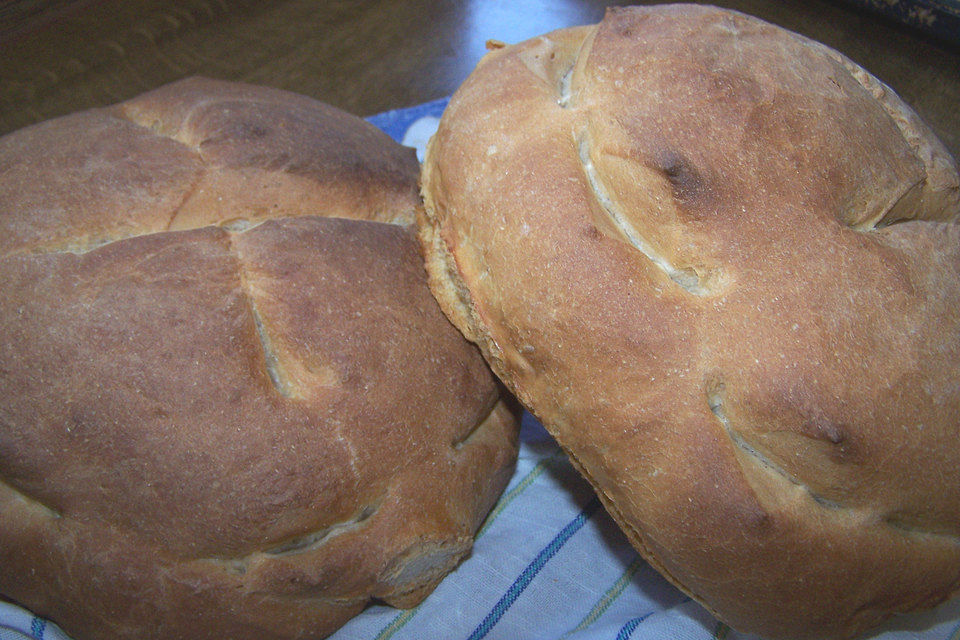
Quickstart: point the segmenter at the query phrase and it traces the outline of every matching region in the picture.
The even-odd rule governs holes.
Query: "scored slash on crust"
[[[734,425],[724,411],[724,399],[725,385],[718,383],[708,389],[706,398],[711,411],[723,427],[731,443],[758,463],[761,467],[801,489],[819,506],[832,510],[852,510],[857,508],[821,496],[799,479],[789,473],[752,445]],[[917,523],[912,523],[892,513],[879,517],[876,521],[904,535],[917,535],[934,536],[946,539],[954,544],[960,545],[960,537],[948,532],[932,530]]]
[[[764,468],[785,479],[794,485],[801,488],[818,504],[826,508],[834,509],[847,508],[841,504],[823,497],[814,492],[811,488],[789,473],[755,448],[733,425],[726,414],[723,407],[724,401],[724,388],[722,384],[707,394],[707,401],[711,411],[721,424],[730,440],[737,448],[753,458]]]
[[[8,482],[0,480],[0,500],[3,500],[2,495],[5,491],[10,493],[9,499],[23,502],[39,511],[44,516],[55,519],[63,517],[60,511],[34,497],[24,493]]]
[[[317,547],[335,535],[357,527],[376,513],[382,500],[378,503],[364,506],[354,517],[297,537],[261,551],[260,553],[273,556],[290,555],[307,552]]]
[[[571,96],[571,87],[572,77],[575,65],[573,65],[562,75],[559,85],[559,92],[560,96],[557,101],[559,106],[563,108],[567,108],[570,106]]]
[[[231,251],[235,255],[242,290],[254,322],[256,332],[264,354],[265,366],[269,379],[280,394],[287,398],[299,398],[303,396],[294,386],[284,371],[265,324],[256,304],[256,300],[246,275],[243,261],[233,240],[234,234],[243,233],[259,226],[264,220],[251,221],[243,218],[237,218],[214,225],[203,225],[222,228],[227,234]],[[73,238],[64,243],[48,246],[33,247],[28,253],[35,255],[54,254],[71,254],[81,256],[116,243],[141,237],[169,233],[169,229],[101,238]],[[14,250],[10,255],[22,253]],[[177,230],[182,231],[194,230],[190,228]]]
[[[119,242],[148,236],[194,230],[209,227],[219,227],[231,234],[236,233],[243,233],[256,227],[269,219],[251,220],[244,218],[235,218],[215,224],[207,224],[180,228],[175,230],[161,229],[102,237],[69,238],[62,242],[48,245],[35,246],[28,249],[16,249],[0,257],[6,257],[27,254],[31,255],[64,254],[84,255]]]
[[[702,296],[710,293],[702,284],[698,275],[693,269],[677,267],[655,250],[651,244],[629,221],[612,200],[592,161],[590,154],[590,146],[586,134],[582,134],[577,142],[578,155],[585,176],[599,206],[627,242],[641,253],[675,283],[693,295]]]
[[[623,239],[640,252],[675,283],[693,295],[702,296],[710,293],[694,269],[677,267],[655,250],[651,243],[634,227],[614,203],[594,164],[590,154],[591,147],[586,131],[582,131],[575,140],[578,157],[588,184],[599,206],[620,233]],[[564,109],[573,108],[573,80],[576,69],[585,59],[592,47],[596,30],[592,34],[585,38],[580,44],[569,67],[561,76],[557,86],[558,97],[557,104]]]
[[[471,442],[474,438],[479,436],[491,423],[497,419],[498,408],[505,407],[506,403],[498,396],[496,396],[490,407],[481,417],[471,429],[451,443],[454,450],[458,451]]]
[[[285,398],[300,398],[304,395],[293,384],[285,372],[257,306],[255,297],[246,272],[246,268],[239,247],[233,242],[234,234],[228,233],[230,249],[236,259],[241,290],[253,319],[257,336],[262,349],[266,372],[275,389]]]

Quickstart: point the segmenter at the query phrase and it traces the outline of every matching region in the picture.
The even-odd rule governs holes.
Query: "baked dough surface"
[[[850,60],[818,43],[738,13],[693,4],[610,10],[600,25],[562,30],[513,46],[495,45],[451,101],[427,153],[421,184],[426,206],[419,225],[434,293],[453,322],[481,348],[496,373],[559,441],[634,544],[656,568],[734,628],[774,638],[848,637],[896,613],[932,606],[953,594],[960,584],[960,239],[957,165],[921,121],[892,91]]]
[[[313,639],[330,634],[374,598],[399,606],[414,606],[470,551],[473,534],[509,479],[516,458],[517,424],[482,356],[447,321],[431,295],[410,223],[418,206],[416,158],[371,125],[313,100],[265,88],[196,79],[176,83],[116,106],[41,123],[0,139],[0,562],[0,593],[59,623],[75,640]]]

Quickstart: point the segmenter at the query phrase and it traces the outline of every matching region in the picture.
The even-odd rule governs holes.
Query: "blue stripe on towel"
[[[616,640],[627,640],[638,626],[642,622],[654,612],[651,612],[642,616],[631,619],[623,625],[616,637]]]
[[[31,632],[34,637],[38,640],[43,640],[47,622],[46,620],[38,617],[34,617],[31,621]]]
[[[952,631],[946,640],[956,640],[960,639],[960,624],[958,624]]]
[[[549,544],[541,550],[531,563],[526,567],[477,628],[473,631],[468,640],[478,640],[485,637],[533,580],[537,574],[558,551],[586,522],[597,510],[600,505],[598,498],[593,497],[581,513],[565,526]]]

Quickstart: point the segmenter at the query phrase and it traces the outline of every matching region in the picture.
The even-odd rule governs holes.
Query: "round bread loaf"
[[[369,124],[311,99],[269,89],[198,79],[176,83],[114,107],[72,115],[15,132],[0,143],[0,593],[59,623],[74,639],[288,639],[325,637],[375,598],[403,608],[418,603],[471,548],[473,534],[509,478],[516,457],[516,421],[479,352],[452,327],[430,294],[414,233],[409,225],[418,206],[416,158]]]
[[[560,442],[638,550],[664,575],[734,628],[774,638],[824,638],[856,635],[895,613],[936,605],[960,586],[960,237],[957,166],[934,136],[890,89],[834,50],[759,20],[707,6],[674,5],[610,10],[600,25],[565,30],[490,52],[453,98],[428,149],[422,176],[425,212],[420,231],[434,293],[455,324],[480,346],[495,371]]]

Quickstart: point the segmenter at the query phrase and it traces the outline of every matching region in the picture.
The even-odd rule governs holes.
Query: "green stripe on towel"
[[[612,604],[621,594],[637,572],[645,563],[641,557],[637,555],[614,584],[607,590],[590,611],[570,633],[581,631],[586,628],[598,619]]]

